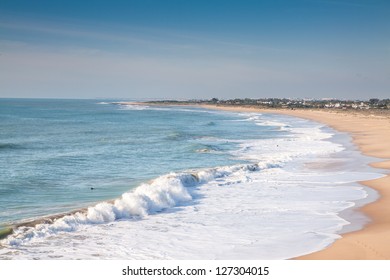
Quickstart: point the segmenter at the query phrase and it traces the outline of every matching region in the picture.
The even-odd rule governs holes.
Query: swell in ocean
[[[241,115],[231,122],[254,122],[257,126],[289,132],[283,136],[258,139],[236,139],[237,149],[230,151],[231,156],[245,163],[171,172],[144,183],[125,193],[118,199],[102,202],[83,210],[55,217],[46,222],[34,222],[32,226],[21,225],[15,228],[13,233],[1,241],[0,258],[61,258],[65,259],[80,258],[91,259],[95,258],[162,259],[284,259],[319,250],[339,238],[338,232],[353,222],[365,223],[364,219],[348,221],[339,214],[368,196],[367,191],[355,182],[380,176],[366,166],[366,160],[356,151],[352,151],[344,137],[342,141],[335,139],[335,132],[315,123],[290,117],[272,116],[251,113]],[[120,110],[176,110],[169,108],[153,108],[132,106],[121,106]],[[344,157],[342,153],[347,153],[355,159],[361,157],[358,164]],[[338,168],[325,168],[330,165]],[[71,249],[65,244],[72,244]]]
[[[213,168],[191,172],[175,173],[171,173],[155,179],[148,183],[145,183],[136,188],[133,192],[124,193],[122,197],[112,202],[102,202],[85,210],[75,211],[75,213],[61,215],[57,215],[28,223],[18,225],[13,234],[4,241],[3,244],[12,245],[19,245],[28,242],[32,239],[46,237],[57,234],[59,232],[70,232],[75,231],[82,225],[108,223],[123,219],[139,219],[149,215],[158,213],[170,208],[181,205],[191,204],[195,195],[191,192],[192,188],[199,187],[212,181],[225,179],[231,184],[231,178],[237,177],[237,173],[247,174],[268,168],[277,167],[275,164],[248,164]],[[35,225],[30,227],[28,224]]]

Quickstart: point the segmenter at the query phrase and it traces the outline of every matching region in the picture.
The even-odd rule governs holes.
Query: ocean
[[[351,142],[350,136],[335,131],[319,123],[284,115],[243,112],[231,112],[193,107],[128,105],[109,100],[0,99],[0,231],[15,226],[14,233],[0,241],[0,259],[286,259],[323,249],[340,237],[340,233],[361,228],[368,220],[355,208],[376,198],[376,193],[355,182],[381,177],[380,173],[367,165],[372,159],[361,155]]]

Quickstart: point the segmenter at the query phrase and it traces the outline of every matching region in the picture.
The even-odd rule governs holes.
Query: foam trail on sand
[[[190,188],[204,184],[209,184],[216,180],[220,180],[219,185],[229,185],[246,180],[252,176],[248,173],[280,167],[296,158],[308,156],[315,156],[343,150],[340,145],[323,140],[329,138],[332,134],[323,132],[320,126],[313,128],[288,128],[295,133],[293,137],[277,139],[247,140],[239,141],[240,149],[231,153],[236,157],[253,163],[218,167],[178,173],[171,173],[157,178],[151,182],[142,184],[131,192],[127,192],[113,202],[103,202],[82,211],[56,219],[51,223],[38,224],[33,227],[18,227],[14,233],[2,242],[4,244],[19,245],[34,239],[44,237],[62,232],[71,232],[76,230],[81,226],[86,225],[108,223],[118,220],[140,218],[186,203],[190,203],[193,199]],[[252,114],[248,120],[256,122],[263,122],[259,116]],[[304,145],[307,149],[297,149],[297,145]],[[277,122],[284,127],[289,127],[288,124]],[[284,148],[279,149],[279,145]],[[266,152],[263,147],[267,147]]]
[[[159,141],[166,141],[169,152],[172,143],[178,144],[186,141],[190,144],[187,148],[193,154],[180,154],[176,157],[164,162],[170,168],[146,178],[158,177],[122,194],[117,200],[103,202],[75,213],[54,217],[50,223],[39,222],[34,225],[17,227],[13,234],[1,241],[0,258],[30,258],[134,259],[277,259],[289,258],[326,247],[339,237],[339,231],[354,220],[340,216],[340,212],[352,207],[360,200],[368,196],[366,190],[354,182],[379,176],[368,169],[360,169],[359,156],[345,142],[333,140],[338,136],[334,131],[316,123],[289,117],[254,114],[240,114],[211,118],[215,124],[209,127],[210,118],[195,118],[202,126],[196,135],[187,124],[195,119],[191,115],[181,114],[185,128],[168,130]],[[233,161],[211,162],[195,165],[172,165],[181,156],[190,157],[194,155],[208,159],[213,158],[213,154],[202,155],[194,149],[201,147],[207,149],[214,146]],[[146,115],[154,121],[162,116],[158,110],[140,111],[131,109],[124,114],[124,121],[128,121],[127,112],[132,116]],[[132,168],[165,159],[153,157],[150,161],[142,161],[142,157],[137,157]],[[168,108],[164,113],[176,120],[177,116],[174,108]],[[237,133],[232,136],[225,133],[230,129]],[[207,134],[203,127],[211,129]],[[332,168],[321,168],[322,164]],[[250,134],[254,131],[262,132],[257,134]]]

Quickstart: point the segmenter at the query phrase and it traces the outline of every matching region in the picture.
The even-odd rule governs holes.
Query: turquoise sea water
[[[349,136],[338,133],[321,124],[293,117],[271,114],[226,112],[189,107],[161,107],[125,104],[112,101],[86,100],[0,99],[0,228],[33,220],[36,225],[15,227],[13,234],[0,241],[0,259],[246,259],[278,259],[289,258],[322,249],[338,238],[341,230],[357,229],[368,220],[351,209],[375,195],[355,182],[382,176],[367,166],[368,160],[351,145]],[[79,212],[61,216],[49,223],[43,223],[41,217],[72,211]]]
[[[276,137],[285,133],[272,127],[260,127],[250,122],[234,122],[238,116],[219,112],[206,112],[202,109],[190,108],[149,108],[115,105],[93,100],[38,100],[0,99],[0,208],[0,224],[71,210],[97,201],[115,198],[142,182],[173,171],[233,164],[239,161],[228,154],[238,146],[233,140],[256,138]]]

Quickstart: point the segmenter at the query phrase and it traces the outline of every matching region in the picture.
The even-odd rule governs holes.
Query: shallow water
[[[339,215],[368,197],[367,190],[354,182],[381,176],[366,165],[369,159],[359,154],[350,143],[349,137],[338,133],[317,123],[291,117],[267,114],[222,112],[196,108],[168,107],[128,106],[90,100],[24,100],[2,99],[0,107],[1,130],[0,143],[0,176],[2,183],[0,187],[1,223],[6,224],[89,206],[87,211],[65,216],[52,224],[39,224],[33,228],[19,227],[15,234],[2,241],[1,258],[32,258],[177,259],[283,259],[321,249],[339,237],[337,233],[351,223],[361,226],[367,220],[358,215]],[[116,198],[115,202],[97,202]],[[332,168],[317,168],[324,165]]]

